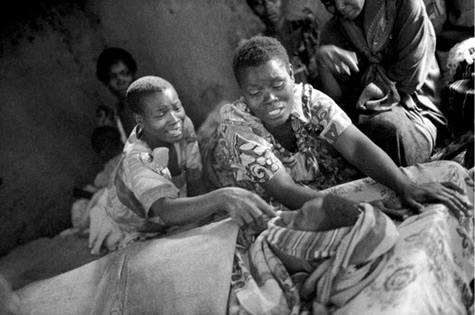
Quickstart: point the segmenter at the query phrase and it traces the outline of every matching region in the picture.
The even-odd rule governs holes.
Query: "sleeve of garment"
[[[261,137],[253,133],[251,129],[238,128],[235,126],[230,126],[226,131],[226,140],[230,149],[231,166],[237,181],[248,180],[259,183],[266,182],[271,179],[278,170],[283,167],[282,162],[274,155],[271,144]]]
[[[311,100],[309,103],[309,107],[312,126],[319,138],[325,140],[331,144],[333,144],[337,137],[345,131],[352,124],[351,120],[345,112],[327,95],[319,91],[314,89],[311,96]]]
[[[239,117],[240,122],[236,124],[230,123],[221,123],[220,130],[226,142],[226,145],[229,149],[229,156],[231,167],[233,170],[234,176],[237,181],[247,180],[260,183],[267,182],[279,169],[283,168],[282,162],[277,158],[273,152],[273,145],[262,136],[255,133],[253,129],[242,120],[244,116]],[[230,116],[228,111],[228,117]]]
[[[431,63],[435,61],[433,56],[435,52],[435,43],[436,39],[434,30],[430,20],[427,15],[422,1],[416,0],[403,0],[397,14],[393,32],[393,40],[396,44],[397,61],[388,69],[388,78],[392,81],[396,82],[397,89],[410,94],[421,88],[431,68]]]
[[[201,155],[198,142],[195,131],[194,126],[190,118],[187,116],[185,119],[184,124],[186,143],[185,153],[186,155],[186,172],[188,180],[196,180],[201,177],[202,169],[202,162]]]
[[[118,176],[123,178],[116,179],[116,186],[120,186],[119,180],[123,183],[124,187],[117,187],[117,191],[119,198],[122,202],[126,201],[128,207],[142,217],[148,217],[148,213],[151,206],[154,202],[164,197],[177,198],[179,193],[178,187],[177,189],[170,179],[146,166],[141,159],[139,154],[124,159],[123,164],[121,168],[122,172],[118,172]]]

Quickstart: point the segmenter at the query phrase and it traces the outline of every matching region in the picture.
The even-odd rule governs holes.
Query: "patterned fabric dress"
[[[187,178],[196,178],[201,175],[201,157],[193,125],[187,116],[183,124],[184,134],[183,139],[174,144],[177,154],[179,167],[181,171],[180,175],[172,176],[168,168],[168,148],[162,147],[156,148],[152,151],[148,145],[140,139],[140,130],[138,126],[133,130],[124,148],[123,156],[118,166],[114,179],[108,186],[108,195],[107,215],[131,238],[139,237],[141,233],[156,232],[162,230],[167,233],[170,227],[165,224],[159,217],[150,217],[148,213],[152,204],[159,199],[164,197],[177,198],[187,196]]]
[[[264,126],[260,120],[250,113],[249,109],[242,98],[231,104],[224,105],[221,109],[221,125],[214,135],[214,139],[208,142],[203,149],[204,175],[209,187],[214,188],[233,186],[239,186],[255,192],[276,206],[281,207],[275,201],[266,194],[259,184],[267,181],[280,169],[284,168],[298,184],[307,185],[320,190],[359,178],[361,174],[342,157],[333,152],[330,144],[352,123],[347,115],[327,96],[315,89],[310,85],[296,84],[294,87],[295,99],[301,100],[294,107],[290,116],[292,128],[297,140],[297,152],[292,152],[282,146]]]

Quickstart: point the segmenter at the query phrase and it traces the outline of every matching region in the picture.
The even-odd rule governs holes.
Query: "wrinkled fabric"
[[[95,315],[99,314],[182,315],[199,315],[203,314],[216,315],[226,314],[233,255],[235,249],[238,226],[229,219],[162,238],[134,244],[123,250],[117,251],[90,263],[52,278],[32,283],[16,291],[19,299],[22,315]]]
[[[423,2],[417,0],[385,1],[367,0],[362,13],[356,22],[345,21],[336,16],[329,20],[322,31],[321,45],[335,45],[346,50],[355,52],[357,56],[359,72],[336,77],[344,97],[338,103],[356,124],[360,127],[360,115],[367,126],[365,134],[379,146],[385,149],[396,146],[398,142],[383,141],[374,136],[379,133],[381,139],[389,131],[396,134],[391,139],[398,137],[404,143],[404,147],[408,147],[415,141],[426,144],[396,154],[386,151],[398,166],[406,166],[427,161],[436,143],[438,131],[446,128],[447,120],[440,109],[442,82],[440,71],[435,55],[436,38],[433,26],[427,15]],[[401,107],[406,114],[399,116],[400,121],[394,121],[388,116],[387,121],[393,121],[393,125],[382,131],[378,131],[382,117],[387,115],[395,107]],[[416,131],[406,135],[397,128],[399,124],[403,126],[413,124],[412,129]],[[391,9],[395,4],[395,15],[391,15]],[[421,149],[427,150],[422,154],[416,154]],[[399,100],[394,107],[397,98],[399,94]],[[392,26],[392,32],[388,33]],[[375,127],[369,126],[374,123]]]
[[[473,313],[473,294],[470,288],[470,282],[473,278],[474,267],[473,242],[473,234],[461,226],[453,216],[449,214],[445,206],[439,204],[427,206],[426,211],[403,222],[398,228],[400,239],[397,243],[384,269],[377,278],[354,299],[332,314],[337,315],[361,314],[370,315],[417,315],[450,314],[464,315]]]
[[[378,234],[395,225],[384,219],[389,225],[377,223],[378,229],[371,229],[371,241],[361,239],[360,248],[354,248],[356,238],[348,232],[356,227],[347,227],[308,236],[310,232],[288,231],[281,227],[275,228],[269,223],[270,228],[260,236],[248,256],[244,250],[237,250],[233,269],[232,288],[228,311],[230,315],[267,314],[333,314],[424,315],[443,314],[448,309],[453,310],[453,314],[466,314],[475,301],[469,287],[474,275],[474,250],[473,217],[455,218],[442,204],[427,204],[424,213],[410,217],[397,226],[398,237],[392,248],[378,247],[378,244],[390,246],[392,241],[386,243],[381,236],[394,234]],[[409,178],[419,184],[435,181],[450,181],[462,188],[468,201],[473,204],[474,198],[473,194],[474,184],[466,169],[454,162],[438,161],[401,169]],[[322,193],[331,193],[359,202],[369,202],[383,199],[385,204],[401,205],[395,192],[369,178],[365,178],[328,189]],[[384,252],[388,253],[375,259],[371,267],[360,264],[350,267],[349,262],[356,262],[365,257],[375,257]],[[313,255],[320,258],[310,271],[304,263],[311,261]],[[290,275],[289,270],[295,270],[294,265],[306,267]],[[333,260],[322,258],[339,256]],[[362,223],[362,217],[355,226]]]
[[[363,91],[358,100],[356,106],[358,110],[383,111],[389,110],[398,104],[400,100],[399,94],[396,88],[396,84],[387,77],[386,71],[381,64],[383,58],[382,53],[392,33],[396,15],[396,1],[389,1],[367,2],[365,5],[365,16],[364,31],[357,26],[355,22],[342,18],[339,19],[349,38],[361,54],[362,53],[366,57],[369,62],[369,66],[364,72],[362,80]]]
[[[260,235],[250,249],[250,276],[245,286],[234,290],[241,306],[252,314],[299,314],[301,306],[299,294],[311,299],[323,308],[330,304],[339,307],[344,305],[374,279],[384,267],[387,259],[387,254],[396,242],[398,233],[393,222],[380,211],[368,205],[362,205],[362,213],[354,226],[323,232],[314,232],[293,230],[279,224],[279,218],[272,219],[268,224],[268,229]],[[314,270],[303,278],[300,276],[301,288],[293,283],[291,275],[286,271],[286,267],[279,258],[284,255],[290,255],[293,259],[313,262]]]

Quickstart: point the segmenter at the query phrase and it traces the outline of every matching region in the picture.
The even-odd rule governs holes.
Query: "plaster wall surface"
[[[2,28],[0,52],[0,162],[0,257],[16,246],[42,236],[53,236],[70,226],[70,208],[73,201],[72,189],[90,183],[102,166],[91,148],[89,137],[95,126],[95,108],[100,103],[116,102],[109,92],[95,77],[95,59],[104,48],[112,46],[122,47],[132,53],[138,64],[138,75],[160,75],[174,84],[189,115],[197,126],[205,117],[207,112],[225,96],[237,97],[237,90],[230,69],[230,57],[240,38],[252,36],[263,27],[243,1],[141,1],[101,0],[78,2],[74,4],[58,1],[49,3],[35,14],[25,15]]]

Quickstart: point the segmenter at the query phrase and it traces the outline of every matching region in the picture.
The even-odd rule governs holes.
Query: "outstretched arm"
[[[150,216],[158,216],[166,223],[170,225],[184,225],[201,220],[218,211],[223,210],[227,211],[232,218],[241,226],[260,226],[264,224],[264,217],[274,217],[275,213],[272,207],[263,200],[255,193],[236,187],[228,187],[216,190],[206,194],[193,197],[177,198],[176,199],[165,197],[158,200],[153,203],[149,212]]]
[[[400,195],[405,203],[414,210],[420,211],[424,208],[421,203],[430,202],[439,202],[445,204],[457,218],[462,213],[466,214],[472,206],[463,199],[459,194],[463,193],[462,189],[453,183],[447,182],[440,183],[436,182],[418,185],[411,181],[396,165],[387,154],[352,124],[334,141],[334,146],[342,155],[346,159],[358,168],[364,173],[378,182],[390,188]]]
[[[284,168],[281,168],[269,181],[260,184],[266,191],[270,195],[286,207],[293,210],[301,208],[305,202],[315,198],[323,196],[321,193],[308,187],[296,184],[290,175],[286,172]]]

